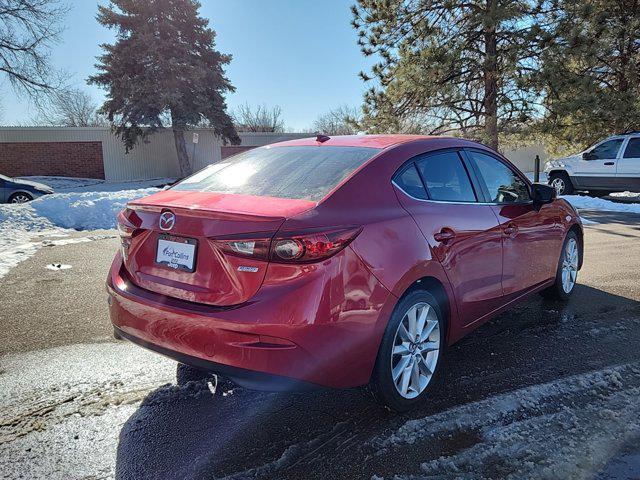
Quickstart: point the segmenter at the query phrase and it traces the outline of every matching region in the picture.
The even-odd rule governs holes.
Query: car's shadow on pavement
[[[379,407],[360,390],[267,394],[238,389],[223,397],[213,397],[205,387],[194,383],[181,387],[165,385],[150,393],[122,427],[117,454],[116,477],[120,479],[171,478],[216,478],[237,474],[236,478],[369,478],[380,471],[393,474],[395,465],[403,462],[406,474],[406,458],[372,456],[363,445],[368,440],[413,418],[420,418],[459,405],[516,389],[640,359],[640,303],[580,284],[568,305],[537,298],[496,318],[450,348],[447,354],[442,386],[422,409],[403,415],[394,415]],[[465,437],[433,445],[433,458],[474,441]]]

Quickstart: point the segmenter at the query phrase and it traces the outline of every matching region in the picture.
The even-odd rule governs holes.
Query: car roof
[[[355,135],[327,136],[328,140],[322,142],[318,141],[317,136],[299,139],[280,142],[269,145],[268,147],[281,146],[329,146],[352,147],[362,147],[383,149],[391,146],[419,140],[436,139],[448,138],[447,137],[418,135],[397,134],[377,135]]]

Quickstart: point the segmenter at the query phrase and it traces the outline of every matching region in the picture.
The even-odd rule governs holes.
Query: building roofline
[[[56,131],[105,131],[110,132],[112,127],[77,127],[55,126],[0,126],[0,131],[31,130]],[[312,134],[301,132],[238,132],[239,135],[244,136],[272,136],[276,137],[286,135],[294,135],[309,136]],[[209,131],[213,132],[214,128],[199,127],[187,130],[188,132],[199,131]],[[171,127],[167,127],[163,130],[171,130]]]

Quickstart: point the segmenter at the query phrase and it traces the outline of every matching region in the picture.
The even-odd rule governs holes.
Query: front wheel
[[[575,232],[571,231],[567,235],[564,242],[558,265],[554,284],[550,287],[541,292],[544,297],[560,300],[568,300],[573,291],[577,281],[577,276],[579,265],[580,251],[581,245]]]
[[[574,193],[574,188],[572,183],[567,173],[563,172],[554,172],[549,175],[549,185],[555,188],[558,196],[563,195],[570,195]]]
[[[390,409],[401,412],[409,410],[424,400],[437,381],[442,367],[441,357],[444,346],[445,332],[441,310],[435,297],[426,291],[417,290],[410,293],[400,300],[391,317],[381,343],[370,385],[371,390],[378,402]]]

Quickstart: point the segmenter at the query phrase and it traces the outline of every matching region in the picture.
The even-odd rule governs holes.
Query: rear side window
[[[297,146],[293,147],[262,147],[247,151],[214,164],[178,183],[171,189],[185,191],[212,192],[298,199],[320,200],[333,188],[356,169],[377,153],[379,149],[355,147],[311,146]]]
[[[472,185],[467,172],[459,156],[456,152],[442,152],[444,153],[432,154],[416,162],[418,168],[427,187],[429,198],[433,200],[465,202],[473,202],[477,201]]]
[[[394,182],[406,193],[411,196],[418,199],[427,199],[426,191],[414,164],[412,164],[394,178]]]
[[[624,158],[640,158],[640,138],[631,138],[629,141],[624,154]]]

